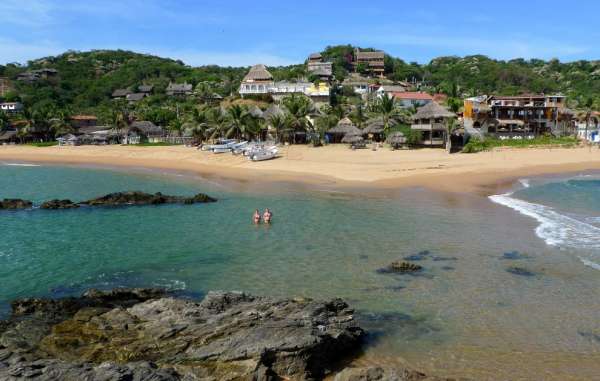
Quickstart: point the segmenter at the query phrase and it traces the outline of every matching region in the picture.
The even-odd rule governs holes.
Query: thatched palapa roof
[[[380,134],[384,132],[384,123],[383,118],[373,118],[375,119],[368,120],[367,123],[367,127],[364,128],[363,131],[364,134]],[[387,123],[391,126],[397,125],[396,121],[390,119]]]
[[[407,138],[405,137],[403,133],[398,131],[391,134],[387,137],[386,142],[389,144],[395,145],[400,144],[404,144],[407,142]]]
[[[253,105],[248,109],[248,113],[254,117],[257,118],[262,118],[264,117],[264,113],[263,112],[258,106],[254,105]]]
[[[244,77],[243,82],[264,81],[272,81],[273,77],[270,72],[266,68],[266,66],[262,64],[259,64],[252,67],[246,76]]]
[[[451,118],[456,116],[455,114],[447,110],[447,109],[435,102],[431,102],[419,108],[418,108],[416,113],[412,117],[413,120],[427,119],[446,118]]]
[[[362,136],[360,135],[351,134],[347,134],[342,138],[341,142],[344,143],[351,144],[361,142],[364,140]]]
[[[354,135],[361,135],[362,131],[356,127],[350,119],[346,117],[340,120],[336,126],[332,128],[327,131],[328,133],[337,134],[341,134],[345,135],[349,134]]]

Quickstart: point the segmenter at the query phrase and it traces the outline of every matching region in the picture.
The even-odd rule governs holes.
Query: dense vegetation
[[[315,111],[306,97],[293,97],[281,103],[284,114],[273,120],[260,120],[253,115],[252,108],[258,106],[264,111],[273,100],[268,96],[257,99],[240,99],[237,90],[243,77],[248,72],[248,67],[188,66],[180,61],[119,50],[100,50],[87,52],[67,52],[59,56],[43,58],[29,62],[25,65],[15,64],[0,65],[0,76],[10,79],[15,89],[4,96],[6,101],[19,100],[26,106],[24,112],[9,121],[6,115],[0,115],[0,130],[16,122],[20,132],[37,131],[39,140],[52,140],[54,136],[72,131],[68,122],[69,116],[76,113],[97,115],[100,124],[123,127],[133,120],[147,120],[168,128],[177,134],[194,129],[203,136],[260,134],[267,122],[284,135],[295,130],[305,130],[311,136],[322,137],[324,132],[347,115],[358,127],[364,127],[368,119],[377,116],[384,121],[386,132],[392,131],[390,119],[399,122],[394,128],[403,130],[410,139],[415,138],[406,127],[411,110],[394,110],[393,101],[385,100],[365,102],[349,88],[342,86],[332,86],[331,104]],[[449,95],[447,107],[458,112],[463,97],[491,93],[514,94],[529,92],[562,93],[568,95],[571,107],[589,110],[600,104],[600,61],[582,61],[563,63],[558,61],[522,60],[500,61],[481,56],[436,58],[427,64],[407,63],[400,59],[385,55],[385,74],[388,79],[409,82],[417,89],[434,93],[440,92]],[[341,83],[351,72],[351,59],[354,47],[350,45],[328,46],[322,53],[324,58],[332,62],[337,83]],[[113,100],[111,95],[114,90],[125,88],[135,90],[141,84],[154,85],[153,95],[131,105],[124,100]],[[297,65],[269,68],[275,79],[292,81],[302,78],[310,78],[303,63]],[[59,75],[30,83],[16,80],[19,74],[42,68],[56,69]],[[194,95],[183,98],[166,96],[165,90],[170,82],[193,84]],[[304,120],[307,115],[313,115],[313,122],[308,123]]]
[[[492,150],[493,148],[502,147],[524,148],[531,147],[571,147],[578,144],[578,140],[574,137],[562,137],[542,136],[534,139],[527,140],[522,140],[508,139],[504,140],[492,138],[488,138],[484,140],[477,139],[475,138],[470,140],[464,147],[462,151],[466,153],[473,153]]]

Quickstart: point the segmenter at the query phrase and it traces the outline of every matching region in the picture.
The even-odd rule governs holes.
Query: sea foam
[[[22,163],[2,163],[3,165],[8,166],[12,166],[29,167],[40,167],[41,165],[34,164]]]
[[[536,235],[542,239],[549,245],[564,248],[573,248],[594,251],[600,249],[600,228],[566,215],[559,213],[551,207],[529,202],[512,197],[512,193],[490,196],[489,199],[494,202],[513,209],[526,216],[533,218],[539,222],[538,226],[535,230]],[[585,265],[600,270],[600,265],[588,259],[579,257]]]

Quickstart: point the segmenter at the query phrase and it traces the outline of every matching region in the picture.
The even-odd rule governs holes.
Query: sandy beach
[[[249,182],[283,181],[344,187],[362,187],[393,188],[418,185],[437,191],[492,193],[507,186],[520,177],[600,169],[600,150],[593,148],[555,148],[501,149],[473,154],[447,154],[443,149],[426,149],[399,151],[392,151],[386,148],[373,151],[369,149],[352,151],[346,145],[333,145],[318,148],[302,145],[280,147],[281,156],[275,160],[260,162],[250,162],[246,158],[229,154],[214,154],[182,146],[139,147],[137,146],[114,146],[40,147],[24,146],[0,146],[0,160],[39,163],[119,166],[129,166],[194,172],[205,176]]]

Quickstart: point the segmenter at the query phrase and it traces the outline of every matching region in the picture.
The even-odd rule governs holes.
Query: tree
[[[355,123],[357,127],[362,129],[363,128],[363,124],[367,119],[367,118],[364,111],[364,106],[362,102],[359,102],[356,106],[353,111],[349,116],[351,120]]]
[[[282,103],[288,112],[289,114],[289,127],[296,131],[302,131],[311,132],[313,127],[307,117],[311,111],[313,106],[309,98],[303,95],[293,94],[282,99]]]
[[[278,141],[282,141],[283,136],[291,130],[290,125],[290,120],[285,113],[284,115],[279,114],[275,114],[269,117],[269,122],[271,127],[275,130]]]
[[[589,124],[591,116],[593,109],[592,109],[594,101],[592,97],[587,97],[584,104],[586,113],[585,135],[585,141],[587,144],[588,140],[588,134]]]
[[[177,118],[170,121],[168,127],[169,131],[175,134],[175,136],[182,136],[182,133],[184,129],[184,123],[179,119]]]
[[[450,97],[447,102],[449,108],[453,113],[457,113],[462,105],[462,103],[461,99],[454,97]]]
[[[390,126],[390,119],[396,114],[395,101],[394,95],[390,97],[386,92],[380,98],[376,100],[374,107],[376,113],[382,118],[384,130],[385,135],[387,136],[389,132]]]
[[[247,137],[253,133],[253,129],[250,125],[251,122],[248,120],[253,117],[248,111],[247,107],[242,105],[234,104],[227,109],[226,118],[226,129],[225,136],[230,137],[234,136],[237,138],[243,137]]]
[[[8,129],[10,125],[10,120],[8,116],[4,111],[0,111],[0,131],[4,131]]]
[[[451,118],[447,121],[446,126],[446,149],[449,154],[451,151],[451,137],[453,132],[459,127],[454,118]]]

